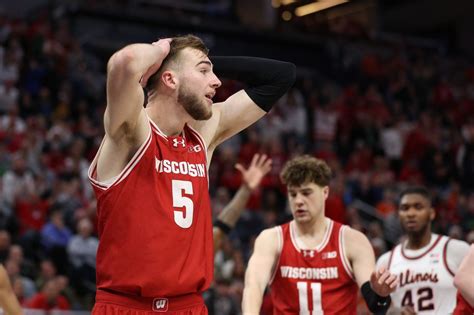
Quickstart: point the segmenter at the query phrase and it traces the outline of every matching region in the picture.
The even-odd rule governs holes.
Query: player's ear
[[[434,208],[432,206],[430,209],[430,220],[433,221],[436,217],[436,212]]]
[[[324,198],[327,199],[329,194],[329,186],[324,186],[323,189]]]
[[[167,70],[163,72],[161,76],[161,80],[164,85],[172,89],[177,89],[177,85],[179,81],[179,80],[175,72],[171,70]]]

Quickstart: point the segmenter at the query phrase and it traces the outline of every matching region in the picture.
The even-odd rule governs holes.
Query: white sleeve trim
[[[281,226],[278,226],[274,228],[277,230],[278,240],[278,257],[276,261],[272,275],[269,282],[269,285],[271,285],[278,271],[278,267],[280,262],[281,253],[283,248],[283,234]]]
[[[347,226],[342,226],[339,231],[339,248],[341,260],[345,270],[348,275],[355,281],[353,270],[348,259],[345,251],[344,232],[347,228]]]
[[[95,177],[97,165],[98,158],[101,152],[101,150],[105,141],[105,137],[104,137],[96,155],[91,164],[88,171],[88,176],[90,181],[92,185],[104,191],[109,189],[109,188],[118,184],[126,178],[144,155],[150,144],[152,139],[152,131],[150,126],[147,138],[138,149],[130,160],[126,165],[122,171],[116,176],[110,179],[103,181],[98,181]]]

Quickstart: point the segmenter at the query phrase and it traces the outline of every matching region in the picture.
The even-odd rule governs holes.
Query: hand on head
[[[158,71],[161,65],[161,62],[153,64],[148,70],[147,70],[140,80],[140,83],[143,88],[145,88],[149,79],[152,75]],[[165,56],[169,53],[170,49],[170,45],[172,41],[172,38],[167,38],[163,39],[159,39],[159,40],[152,43],[151,45],[159,47],[161,49],[161,53]]]

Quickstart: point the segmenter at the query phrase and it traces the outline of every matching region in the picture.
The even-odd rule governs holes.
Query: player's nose
[[[215,89],[216,89],[222,85],[222,83],[219,79],[214,73],[213,76],[213,77],[211,81],[211,86]]]

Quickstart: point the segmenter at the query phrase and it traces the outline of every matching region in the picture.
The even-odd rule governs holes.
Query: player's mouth
[[[205,94],[205,96],[208,101],[208,103],[209,101],[211,105],[213,102],[212,98],[214,97],[215,93],[216,92],[211,92],[213,93],[209,93]]]
[[[416,228],[418,224],[417,225],[417,221],[411,220],[407,221],[405,223],[406,228],[411,229]]]
[[[307,213],[307,211],[302,209],[297,209],[295,212],[295,216],[305,216]]]

